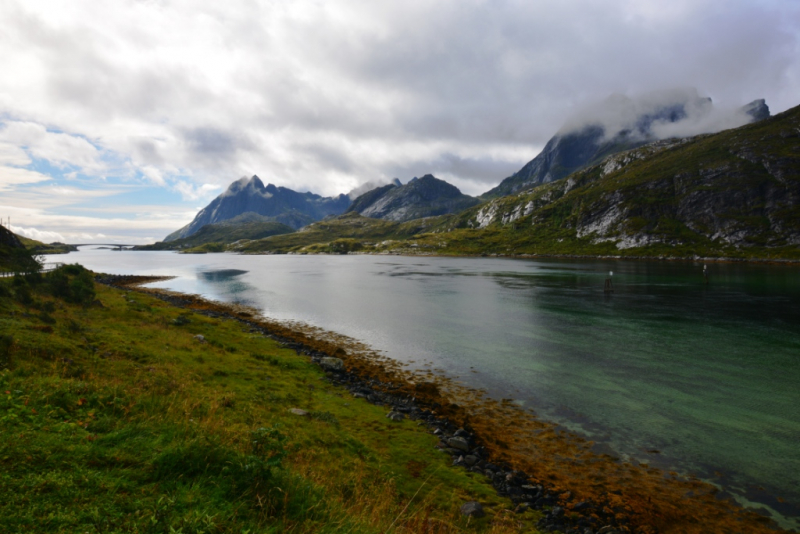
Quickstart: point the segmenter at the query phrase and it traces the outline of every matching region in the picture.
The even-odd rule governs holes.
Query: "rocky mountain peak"
[[[220,195],[199,212],[191,223],[166,237],[164,241],[170,241],[191,236],[206,225],[231,220],[245,213],[250,213],[264,217],[264,221],[280,222],[296,229],[331,215],[340,215],[350,206],[350,198],[345,195],[341,195],[332,198],[319,196],[312,193],[300,193],[284,187],[278,187],[271,183],[266,186],[256,174],[249,178],[244,177],[234,182]]]
[[[355,212],[367,217],[378,218],[396,221],[404,221],[419,218],[458,212],[478,203],[478,199],[462,194],[458,188],[443,180],[438,179],[429,173],[420,178],[415,177],[403,185],[397,185],[393,182],[366,192],[354,200],[347,212]]]
[[[757,99],[742,107],[741,110],[752,118],[754,122],[766,119],[770,117],[770,111],[764,99]]]
[[[262,181],[257,175],[253,175],[250,179],[247,186],[251,187],[255,189],[262,190],[264,189],[264,185]]]

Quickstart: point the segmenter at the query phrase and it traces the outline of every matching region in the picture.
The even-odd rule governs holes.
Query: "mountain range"
[[[323,197],[309,193],[299,193],[287,188],[271,185],[265,186],[258,176],[246,177],[234,182],[205,208],[200,211],[191,223],[166,237],[163,243],[170,243],[159,248],[180,248],[185,245],[196,246],[208,242],[190,238],[200,233],[201,238],[219,234],[219,229],[202,232],[209,225],[225,224],[231,228],[240,224],[258,222],[265,223],[269,222],[280,223],[295,230],[330,216],[339,215],[347,211],[361,213],[366,216],[394,221],[402,221],[431,216],[456,213],[479,203],[478,199],[463,194],[454,186],[431,175],[426,175],[421,178],[414,178],[404,185],[397,178],[388,184],[378,187],[352,199],[352,195],[343,194],[336,197]],[[251,225],[248,229],[233,231],[226,242],[235,241],[233,237],[255,239],[265,237],[257,232],[272,231],[272,227],[257,228]]]
[[[192,223],[168,237],[183,248],[203,242],[228,243],[221,250],[288,252],[414,251],[407,247],[425,247],[438,253],[464,253],[645,254],[704,253],[729,256],[776,253],[785,257],[800,254],[800,227],[797,223],[798,183],[797,107],[772,118],[763,99],[729,112],[717,112],[709,100],[691,91],[679,91],[643,102],[615,96],[606,106],[617,110],[610,115],[601,109],[570,119],[531,162],[478,199],[463,194],[454,186],[429,174],[402,184],[399,180],[364,191],[328,198],[263,184],[258,177],[242,178],[200,212]],[[303,231],[289,234],[289,228],[256,225],[294,216],[292,227]],[[679,134],[721,129],[719,134],[683,135]],[[245,222],[251,226],[232,230]]]
[[[360,217],[353,213],[308,226],[303,232],[241,243],[229,249],[246,253],[279,253],[356,252],[422,254],[530,254],[647,257],[714,257],[800,260],[800,106],[773,117],[722,132],[661,140],[612,155],[562,179],[478,204],[459,213],[397,223]]]

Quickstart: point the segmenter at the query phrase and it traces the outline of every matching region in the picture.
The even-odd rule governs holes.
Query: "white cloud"
[[[193,185],[183,180],[179,180],[174,184],[173,188],[180,193],[184,200],[196,200],[209,197],[211,193],[220,189],[220,186],[212,184]]]
[[[49,176],[37,172],[22,168],[5,166],[0,166],[0,191],[9,190],[14,186],[24,184],[31,184],[50,180]]]
[[[142,237],[154,235],[164,236],[188,223],[193,217],[194,213],[179,209],[172,209],[161,206],[148,206],[146,211],[128,207],[119,207],[99,210],[94,214],[73,215],[62,213],[56,213],[51,209],[45,209],[8,205],[4,196],[0,205],[0,214],[5,221],[10,215],[13,228],[19,228],[21,233],[40,240],[34,235],[40,235],[46,240],[49,232],[60,236],[59,241],[70,243],[98,243],[107,242],[133,244],[152,243],[153,239]]]
[[[143,175],[153,183],[156,185],[162,186],[166,185],[166,181],[165,181],[161,170],[154,166],[150,165],[147,165],[140,168]]]
[[[57,232],[49,231],[43,231],[33,227],[14,226],[13,223],[10,227],[11,231],[19,235],[46,243],[57,242],[64,242],[65,240],[64,236]]]
[[[7,166],[25,166],[30,164],[31,160],[30,158],[23,149],[13,144],[9,143],[0,142],[0,165]]]
[[[87,174],[99,172],[104,166],[101,161],[100,154],[96,147],[81,137],[67,134],[48,131],[43,125],[31,122],[13,121],[7,121],[0,130],[0,142],[15,146],[19,149],[25,149],[30,156],[46,160],[56,167],[76,166],[82,169]]]

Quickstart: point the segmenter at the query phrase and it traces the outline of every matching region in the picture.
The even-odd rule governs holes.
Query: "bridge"
[[[136,245],[130,244],[122,244],[100,243],[90,243],[88,244],[69,244],[69,246],[81,247],[86,246],[99,246],[112,247],[117,250],[123,250],[126,248],[130,248]]]

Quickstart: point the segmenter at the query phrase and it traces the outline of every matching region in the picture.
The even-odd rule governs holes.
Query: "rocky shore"
[[[214,310],[194,310],[206,316],[233,319],[249,326],[250,332],[267,336],[278,341],[281,345],[309,358],[325,371],[328,380],[348,390],[354,398],[361,398],[372,404],[388,408],[387,418],[394,421],[412,419],[427,427],[431,433],[439,438],[438,448],[452,457],[452,465],[487,477],[500,496],[508,498],[515,506],[515,511],[521,513],[530,509],[539,510],[543,514],[538,524],[540,530],[551,532],[557,531],[567,534],[618,534],[630,532],[625,519],[619,520],[612,509],[608,509],[607,504],[583,501],[572,504],[570,514],[566,513],[564,504],[571,503],[571,496],[559,495],[552,489],[532,481],[529,475],[513,468],[503,462],[493,463],[493,459],[482,444],[481,436],[455,425],[451,420],[436,414],[442,407],[437,403],[430,405],[423,400],[400,391],[399,385],[364,376],[347,370],[342,359],[270,331],[255,321],[242,317],[240,313],[220,307]],[[101,275],[96,278],[97,282],[123,290],[137,290],[137,285],[154,279],[135,276],[115,275]],[[195,300],[168,292],[146,291],[173,306],[185,308]],[[462,508],[462,514],[480,517],[485,513],[479,502],[468,502]],[[431,383],[426,387],[436,387]],[[605,507],[609,513],[602,512]]]
[[[487,477],[499,495],[509,499],[515,512],[537,511],[540,515],[537,527],[540,531],[570,534],[605,534],[673,532],[774,532],[762,517],[716,498],[714,488],[691,477],[685,480],[666,477],[656,470],[634,466],[589,453],[587,448],[569,448],[560,443],[547,449],[545,441],[568,443],[571,439],[544,425],[533,430],[540,437],[534,438],[529,428],[523,428],[522,419],[482,421],[441,391],[441,383],[424,381],[399,373],[375,372],[380,364],[360,362],[341,347],[282,324],[258,319],[254,310],[208,301],[197,296],[139,287],[145,283],[163,279],[154,277],[107,275],[97,275],[97,282],[128,291],[145,292],[173,305],[212,317],[232,319],[248,326],[250,333],[267,336],[300,355],[308,357],[325,371],[327,380],[348,390],[352,396],[386,408],[388,418],[394,421],[413,420],[439,438],[437,447],[452,458],[452,466]],[[539,459],[540,470],[522,468],[517,456],[505,452],[509,442],[520,442],[519,435],[528,442],[522,451],[540,450],[547,457]],[[594,479],[591,493],[579,485],[572,487],[564,479],[554,476],[558,469],[571,466],[581,479]],[[479,517],[485,513],[480,503],[468,502],[462,508],[462,514]],[[689,521],[692,528],[684,530],[667,527]],[[720,524],[723,528],[703,528],[702,522],[712,525]],[[728,522],[738,527],[728,530]]]

